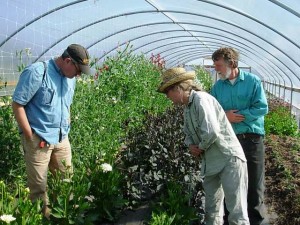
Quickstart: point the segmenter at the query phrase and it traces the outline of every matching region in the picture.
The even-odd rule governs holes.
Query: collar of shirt
[[[244,73],[242,70],[238,69],[239,72],[238,73],[237,77],[234,79],[236,79],[235,82],[232,83],[229,79],[223,80],[220,81],[233,85],[238,82],[240,81],[244,81],[245,78]]]
[[[188,103],[188,106],[190,106],[190,105],[193,101],[195,95],[195,91],[193,90],[191,90]]]
[[[62,74],[61,70],[57,65],[55,61],[58,57],[51,59],[50,60],[50,61],[53,65],[55,69],[57,72],[58,73],[63,77],[66,77]]]

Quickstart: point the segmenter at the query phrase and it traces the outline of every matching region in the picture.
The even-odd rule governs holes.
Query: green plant
[[[9,96],[3,96],[5,97],[0,97],[0,101],[4,103],[4,105],[0,107],[0,137],[1,135],[0,142],[1,155],[0,164],[0,175],[4,178],[6,182],[14,182],[13,181],[17,175],[23,175],[25,170],[24,168],[25,166],[23,158],[23,153],[20,146],[20,136],[18,132],[18,127],[13,115],[12,110],[11,104],[12,98]]]
[[[181,225],[184,224],[189,224],[194,221],[199,220],[196,213],[196,209],[190,205],[190,200],[192,196],[188,193],[185,190],[184,185],[179,184],[175,181],[170,181],[169,183],[168,181],[166,188],[166,192],[162,193],[160,197],[157,202],[154,203],[153,210],[155,212],[166,212],[168,216],[169,215],[175,215],[173,222],[173,224]]]
[[[193,68],[195,71],[197,75],[197,78],[202,86],[203,90],[210,92],[211,88],[212,88],[213,82],[211,75],[204,67],[200,66],[194,66]]]
[[[126,180],[125,192],[133,205],[141,201],[149,200],[167,191],[165,187],[167,182],[171,181],[175,181],[186,184],[183,189],[188,190],[193,197],[191,201],[195,210],[196,208],[200,215],[203,211],[201,199],[197,197],[199,192],[203,193],[198,184],[201,182],[200,177],[200,169],[199,162],[189,154],[187,147],[184,144],[184,135],[181,128],[183,123],[182,108],[178,107],[168,109],[165,113],[159,116],[152,115],[148,115],[144,123],[144,127],[131,130],[123,150],[120,154],[120,165]]]
[[[152,213],[151,219],[149,223],[149,225],[169,225],[173,224],[174,218],[175,220],[176,215],[170,216],[165,212],[162,212],[158,213]]]
[[[31,50],[30,48],[26,48],[19,51],[16,51],[16,57],[17,57],[19,61],[19,65],[17,65],[18,72],[22,72],[26,66],[30,64],[30,59],[32,55]],[[26,57],[24,61],[24,56]]]
[[[25,187],[21,178],[22,177],[17,177],[15,184],[15,189],[11,192],[7,190],[6,184],[2,181],[0,181],[0,215],[5,217],[11,221],[10,224],[23,225],[31,224],[34,225],[40,225],[42,221],[41,208],[41,201],[36,201],[33,204],[29,198],[29,189]],[[6,224],[5,218],[0,219],[0,224]]]
[[[265,126],[266,134],[274,134],[292,136],[296,136],[298,133],[298,127],[296,119],[292,116],[290,115],[290,111],[288,107],[280,100],[271,98],[270,100],[269,98],[269,105],[270,111],[265,117]]]
[[[99,221],[113,221],[117,219],[120,213],[124,206],[127,202],[127,200],[123,198],[123,194],[120,190],[120,187],[123,183],[121,174],[108,163],[103,163],[102,160],[98,160],[91,169],[90,180],[92,184],[90,192],[93,197],[93,201],[95,205],[95,210],[99,216]]]
[[[90,212],[90,211],[95,205],[92,198],[89,194],[91,183],[86,175],[86,171],[82,168],[75,172],[73,176],[68,172],[63,175],[59,170],[55,175],[50,174],[49,185],[49,195],[51,211],[51,224],[61,224],[59,225],[77,224],[92,225],[94,220],[96,220],[98,215]]]

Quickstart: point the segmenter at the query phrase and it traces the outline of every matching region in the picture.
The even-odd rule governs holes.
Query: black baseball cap
[[[89,65],[89,55],[87,50],[82,46],[78,44],[72,44],[68,46],[66,50],[67,53],[74,62],[75,63],[78,65],[82,73],[89,75],[91,73]]]

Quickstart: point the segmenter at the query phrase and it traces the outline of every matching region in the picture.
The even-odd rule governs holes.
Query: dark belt
[[[238,134],[236,135],[239,140],[250,139],[256,139],[261,137],[261,135],[253,133],[244,133],[242,134]]]

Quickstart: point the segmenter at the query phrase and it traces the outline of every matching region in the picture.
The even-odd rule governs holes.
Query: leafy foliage
[[[18,128],[12,112],[11,103],[11,97],[0,97],[0,101],[4,103],[4,105],[0,107],[0,146],[1,152],[0,167],[0,171],[1,177],[7,181],[5,182],[11,182],[15,179],[17,175],[23,175],[25,170],[24,168],[23,153],[20,147],[20,138],[18,132]]]
[[[24,187],[23,181],[19,175],[14,182],[15,188],[11,191],[8,189],[6,184],[2,181],[0,181],[0,215],[11,215],[16,219],[10,224],[14,225],[21,224],[25,224],[40,225],[42,221],[42,217],[40,213],[41,207],[41,202],[39,201],[32,203],[29,197],[29,189]],[[6,223],[0,220],[1,225]]]
[[[270,112],[266,115],[265,120],[265,129],[267,134],[274,134],[283,135],[294,136],[298,134],[298,127],[296,119],[292,116],[290,114],[290,110],[286,103],[285,104],[282,100],[275,98],[269,98],[269,108]]]
[[[175,218],[176,215],[170,216],[165,212],[161,212],[157,213],[153,212],[152,214],[151,221],[150,220],[149,225],[169,225],[173,224],[173,222]]]
[[[48,192],[51,203],[52,213],[50,222],[43,220],[42,224],[91,224],[95,221],[100,222],[116,221],[124,207],[131,206],[153,198],[160,205],[153,204],[155,210],[151,224],[172,224],[182,218],[187,221],[193,220],[195,213],[189,207],[194,207],[199,220],[203,220],[203,211],[202,204],[203,194],[201,184],[199,163],[188,153],[187,148],[183,145],[182,120],[182,108],[173,108],[163,95],[156,92],[160,68],[154,67],[152,62],[141,55],[132,55],[129,44],[124,50],[119,49],[116,56],[106,59],[101,66],[95,61],[97,72],[94,77],[79,77],[71,112],[72,126],[70,136],[73,152],[74,173],[72,177],[61,179],[57,176],[49,176],[49,188]],[[28,199],[17,194],[11,194],[14,186],[12,180],[20,175],[19,187],[24,187],[24,165],[17,126],[12,114],[9,97],[3,99],[8,104],[0,108],[0,128],[2,156],[0,163],[1,175],[10,183],[2,190],[1,215],[4,208],[13,206],[21,213],[14,214],[20,222],[23,218],[35,220],[40,222],[30,222],[30,224],[41,224],[40,205],[31,203]],[[210,91],[210,81],[208,77],[199,75],[203,72],[196,71],[204,89]],[[103,162],[111,163],[113,170],[104,172],[101,166]],[[29,213],[30,217],[22,217],[22,213]],[[292,174],[287,171],[285,175],[290,178]],[[21,64],[20,70],[25,66]],[[181,198],[175,198],[180,194]],[[12,211],[4,211],[8,214]]]
[[[199,162],[190,155],[186,146],[184,146],[184,135],[182,131],[183,118],[182,115],[182,108],[171,108],[162,115],[158,117],[152,115],[148,115],[143,129],[131,130],[128,136],[127,145],[120,154],[121,160],[121,167],[127,182],[127,186],[126,193],[133,203],[143,200],[148,200],[167,191],[167,184],[174,181],[182,183],[182,189],[188,191],[189,196],[197,196],[198,192],[204,193],[198,187],[200,181],[200,171]],[[203,213],[202,203],[200,198],[190,198],[196,208]]]
[[[211,75],[204,67],[200,66],[194,66],[194,69],[197,75],[197,78],[201,84],[204,91],[210,92],[211,88],[212,88],[213,82]]]
[[[170,216],[174,215],[175,216],[172,224],[182,225],[183,224],[190,224],[194,221],[199,221],[198,217],[196,215],[196,209],[190,205],[190,200],[192,196],[189,195],[185,190],[184,185],[182,185],[176,181],[175,180],[167,183],[165,192],[163,192],[158,200],[158,202],[155,202],[154,207],[154,212],[165,212]]]

